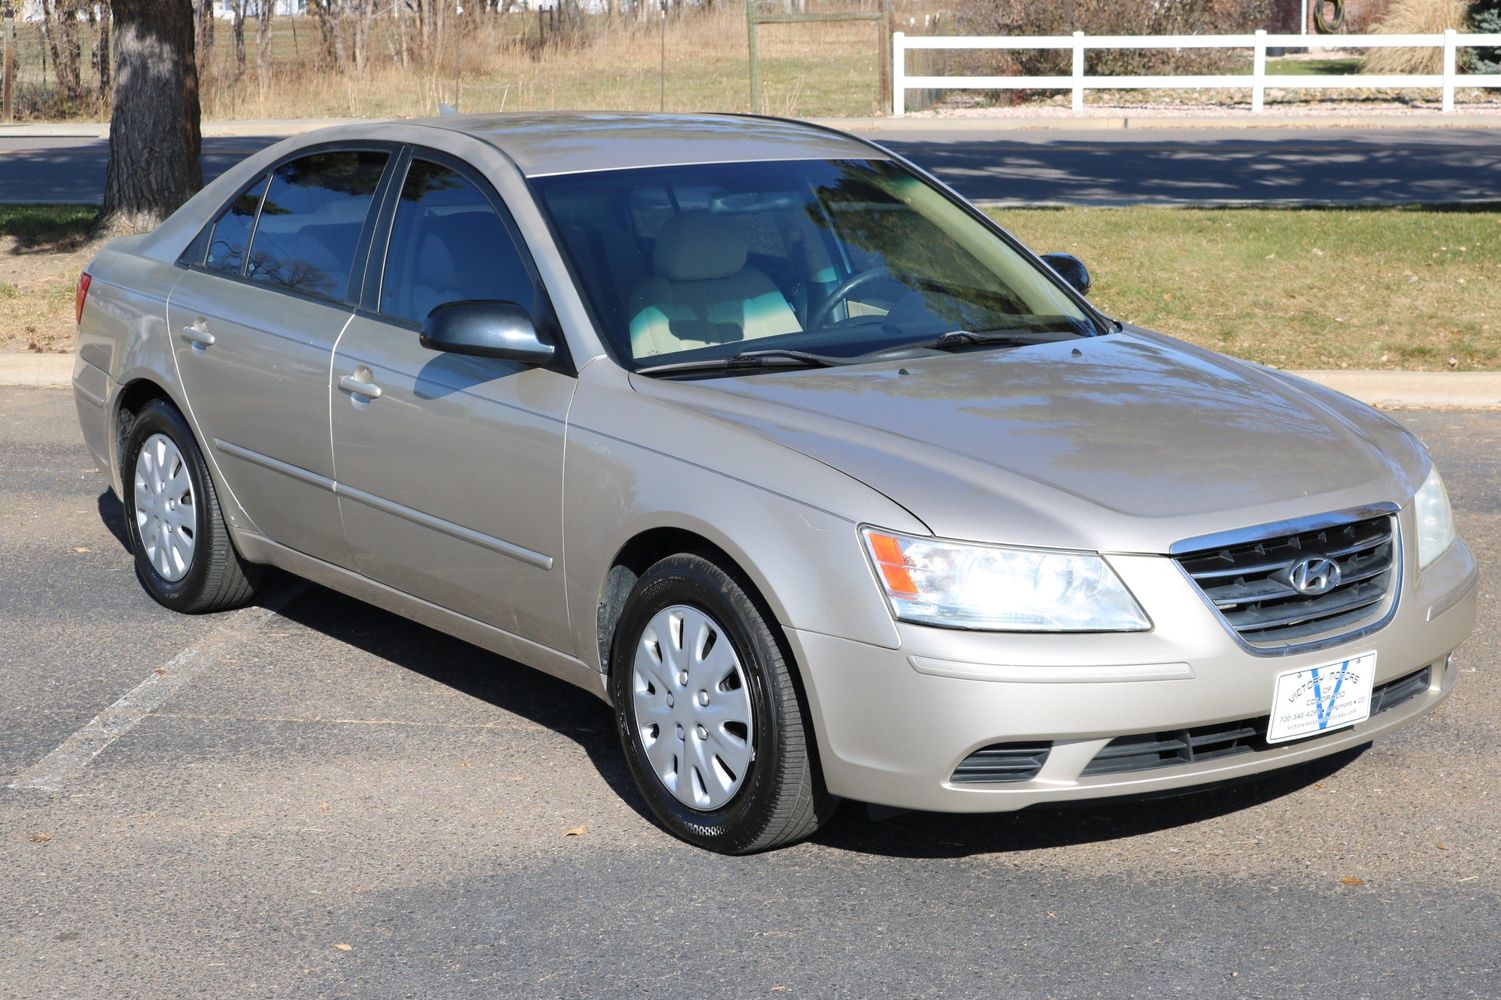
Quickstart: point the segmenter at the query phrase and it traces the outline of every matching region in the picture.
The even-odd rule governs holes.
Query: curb
[[[71,385],[74,358],[72,354],[0,354],[0,386],[59,387]]]
[[[1430,372],[1339,370],[1289,371],[1289,373],[1320,384],[1382,409],[1451,409],[1482,410],[1501,409],[1501,372]],[[43,354],[0,354],[0,387],[70,387],[74,355]]]
[[[1501,372],[1423,372],[1339,370],[1289,372],[1383,409],[1501,409]]]

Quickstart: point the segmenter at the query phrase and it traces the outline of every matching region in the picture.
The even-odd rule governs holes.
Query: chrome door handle
[[[183,327],[181,332],[182,338],[192,344],[205,347],[213,345],[215,341],[214,335],[198,325],[194,324]]]
[[[342,375],[338,381],[338,385],[341,390],[354,394],[361,395],[371,399],[381,398],[382,390],[378,385],[361,379],[354,375]]]

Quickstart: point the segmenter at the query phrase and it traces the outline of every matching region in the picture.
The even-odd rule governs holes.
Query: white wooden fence
[[[1250,89],[1253,113],[1263,112],[1267,85],[1282,89],[1439,89],[1444,112],[1454,111],[1456,87],[1501,87],[1501,74],[1458,74],[1457,49],[1469,47],[1501,47],[1501,34],[1460,34],[1451,29],[1442,34],[1323,36],[1315,46],[1337,45],[1341,48],[1396,47],[1436,47],[1443,50],[1442,74],[1267,75],[1266,66],[1268,47],[1307,49],[1313,36],[1257,31],[1253,34],[1165,36],[1089,36],[1079,31],[1070,36],[910,36],[900,32],[893,33],[893,116],[904,115],[908,89],[1070,90],[1073,113],[1083,113],[1086,89]],[[1251,75],[1085,75],[1085,54],[1092,49],[1188,49],[1247,49],[1253,54]],[[916,49],[961,50],[1071,50],[1073,71],[1067,76],[916,76],[906,73],[907,52]]]

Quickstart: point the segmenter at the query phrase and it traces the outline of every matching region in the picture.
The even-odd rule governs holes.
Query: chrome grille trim
[[[1243,648],[1256,655],[1274,656],[1331,646],[1363,636],[1385,625],[1395,613],[1402,580],[1401,536],[1396,504],[1384,504],[1189,539],[1169,548],[1175,563]],[[1284,577],[1293,565],[1308,556],[1333,559],[1341,568],[1340,583],[1321,595],[1300,594]]]

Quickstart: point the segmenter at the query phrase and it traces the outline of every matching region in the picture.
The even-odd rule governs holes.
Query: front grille
[[[1081,773],[1086,776],[1145,770],[1196,762],[1269,749],[1265,738],[1270,717],[1264,716],[1255,719],[1197,727],[1183,730],[1125,736],[1114,739],[1098,752]],[[1430,683],[1430,669],[1426,667],[1417,672],[1374,688],[1372,694],[1371,717],[1390,710],[1427,690]]]
[[[1346,523],[1177,555],[1176,559],[1235,632],[1247,642],[1259,644],[1284,643],[1352,630],[1381,614],[1396,572],[1394,520],[1389,514]],[[1302,561],[1320,557],[1331,560],[1339,569],[1338,584],[1320,595],[1299,592],[1291,582],[1295,569]]]
[[[1049,755],[1051,743],[1046,742],[997,744],[983,748],[971,754],[960,763],[950,779],[951,783],[987,783],[1027,781],[1036,777]]]

